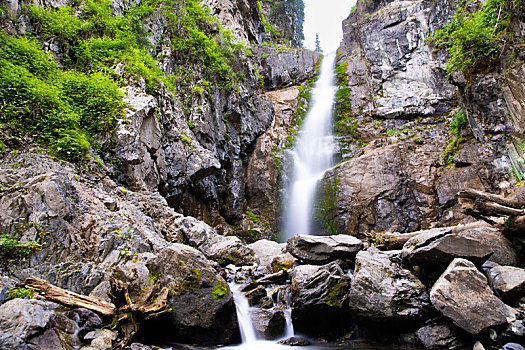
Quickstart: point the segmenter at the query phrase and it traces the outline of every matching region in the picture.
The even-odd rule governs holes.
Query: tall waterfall
[[[313,212],[313,205],[317,184],[327,170],[333,166],[333,158],[335,146],[332,131],[332,119],[334,104],[334,99],[336,91],[334,68],[336,55],[332,53],[324,57],[322,64],[319,78],[314,87],[312,93],[311,105],[303,123],[303,127],[298,136],[295,146],[292,151],[293,169],[284,216],[284,231],[286,239],[298,234],[302,235],[311,234],[311,228]]]

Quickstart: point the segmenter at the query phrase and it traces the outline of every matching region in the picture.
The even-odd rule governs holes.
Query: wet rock
[[[335,262],[321,266],[309,265],[299,265],[294,268],[291,278],[292,317],[294,328],[297,332],[313,336],[333,336],[341,334],[346,322],[346,306],[348,301],[347,292],[350,282],[349,276],[344,275],[342,268]]]
[[[150,350],[153,349],[149,346],[143,344],[137,343],[132,343],[130,347],[131,349],[132,350]]]
[[[413,265],[420,266],[430,266],[439,267],[439,265],[447,265],[455,258],[465,258],[470,260],[475,263],[480,264],[488,259],[501,264],[513,264],[517,263],[517,255],[512,245],[497,229],[486,227],[468,228],[464,230],[453,232],[452,228],[445,228],[433,229],[409,239],[404,245],[402,253],[402,257]]]
[[[62,314],[56,312],[58,305],[54,303],[32,299],[17,299],[19,298],[8,301],[0,306],[0,348],[5,349],[16,349],[35,348],[45,349],[68,350],[72,349],[80,343],[75,334],[78,328],[77,325]]]
[[[265,309],[255,309],[250,312],[256,331],[265,339],[277,339],[283,336],[285,330],[286,324],[286,319],[283,311],[273,309],[269,310]]]
[[[188,243],[199,250],[209,259],[218,261],[224,264],[246,265],[250,265],[255,262],[253,250],[246,246],[238,237],[232,236],[222,236],[217,233],[215,229],[203,222],[191,217],[179,217],[178,222],[179,228]]]
[[[307,346],[311,345],[310,341],[304,338],[297,337],[293,336],[295,337],[290,337],[290,338],[279,341],[278,344],[286,345],[291,346]]]
[[[517,343],[508,343],[504,345],[503,344],[502,350],[525,350],[525,348],[521,345]]]
[[[351,259],[355,257],[356,253],[362,249],[363,243],[357,238],[347,235],[318,236],[308,235],[297,235],[288,240],[287,247],[287,251],[291,253],[296,258],[307,263],[315,263],[322,264],[339,259]]]
[[[254,251],[256,263],[260,266],[264,266],[270,270],[272,261],[276,256],[284,254],[286,249],[286,244],[268,240],[266,239],[261,239],[247,246]]]
[[[416,333],[418,338],[425,347],[427,349],[437,350],[440,349],[444,350],[448,349],[452,350],[457,349],[462,349],[466,348],[466,343],[451,326],[444,324],[436,324],[422,327]]]
[[[525,337],[525,320],[515,320],[511,322],[510,322],[507,328],[507,333],[508,333],[515,336],[521,337]]]
[[[147,324],[141,330],[148,339],[172,341],[180,341],[188,343],[209,344],[222,344],[228,341],[237,327],[235,308],[231,291],[225,281],[216,271],[204,255],[194,248],[180,244],[173,244],[158,253],[155,259],[148,262],[148,268],[152,271],[156,271],[160,277],[159,282],[173,291],[168,299],[173,312],[167,315],[163,315]]]
[[[507,306],[493,294],[488,285],[486,277],[478,271],[473,263],[465,259],[455,258],[450,264],[431,289],[430,298],[434,307],[444,315],[452,320],[454,324],[472,334],[476,335],[492,327],[501,325],[507,323]]]
[[[402,320],[406,324],[419,319],[424,316],[429,304],[429,297],[423,284],[408,270],[404,269],[401,265],[390,260],[389,256],[372,247],[365,251],[359,252],[356,257],[355,269],[349,294],[349,306],[352,314],[359,318],[373,322],[394,322]]]
[[[113,341],[117,340],[117,332],[105,329],[100,330],[96,330],[88,333],[84,336],[84,340],[91,342],[90,346],[101,350],[105,350],[112,349],[113,345]]]
[[[250,305],[253,306],[259,303],[263,298],[267,297],[267,293],[265,288],[262,286],[258,286],[258,287],[252,290],[247,292],[245,295]]]
[[[503,300],[509,303],[514,303],[522,296],[525,294],[525,269],[509,266],[495,266],[487,271],[486,275],[492,288],[496,290]]]

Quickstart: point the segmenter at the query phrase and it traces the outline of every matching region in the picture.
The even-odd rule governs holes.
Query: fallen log
[[[26,280],[22,282],[22,284],[39,292],[44,298],[64,305],[70,307],[78,307],[88,309],[106,316],[110,316],[115,314],[116,308],[112,303],[109,303],[96,298],[82,295],[63,289],[53,285],[46,281],[30,275]]]
[[[484,192],[472,189],[466,189],[457,193],[458,201],[462,207],[462,212],[466,214],[482,220],[497,228],[501,229],[505,234],[515,234],[525,232],[525,211],[523,202]]]
[[[271,274],[270,274],[256,280],[257,285],[258,284],[270,284],[279,282],[286,279],[288,275],[286,271],[285,270],[281,270],[275,273]]]

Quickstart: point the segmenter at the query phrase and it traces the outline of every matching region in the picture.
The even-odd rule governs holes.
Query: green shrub
[[[501,45],[509,36],[508,29],[513,10],[522,6],[521,1],[501,0],[489,0],[483,4],[479,10],[471,13],[467,9],[467,5],[458,8],[451,21],[442,28],[435,31],[432,38],[437,48],[446,48],[450,56],[446,69],[449,74],[455,71],[461,71],[465,77],[469,78],[474,74],[497,64],[501,50]]]
[[[32,241],[22,242],[19,241],[19,237],[7,235],[0,235],[0,258],[9,260],[7,261],[18,260],[24,260],[31,255],[36,252],[41,250],[42,246],[36,242]]]
[[[11,289],[7,292],[7,294],[6,301],[11,300],[17,298],[27,299],[31,299],[34,298],[34,292],[33,290],[29,288],[16,287]]]

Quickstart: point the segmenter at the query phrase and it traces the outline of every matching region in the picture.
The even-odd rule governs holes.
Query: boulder
[[[390,260],[388,255],[371,246],[367,251],[360,251],[356,257],[354,273],[349,294],[349,306],[353,315],[366,321],[381,323],[403,320],[404,325],[414,320],[420,319],[425,313],[429,305],[429,297],[425,287],[417,277],[397,263]]]
[[[295,331],[304,334],[312,336],[331,336],[340,335],[344,328],[344,325],[347,321],[347,292],[350,282],[349,277],[344,274],[340,266],[336,262],[332,262],[323,266],[309,265],[299,265],[294,268],[291,279],[292,318]]]
[[[236,313],[231,291],[225,281],[217,272],[203,254],[191,247],[180,244],[173,244],[158,253],[156,257],[148,262],[148,268],[160,277],[158,282],[168,287],[171,292],[168,301],[172,309],[171,314],[163,315],[152,321],[144,324],[143,331],[144,336],[154,340],[179,341],[188,343],[207,344],[223,344],[229,340],[237,327]]]
[[[272,310],[256,308],[258,309],[252,309],[250,312],[253,323],[256,330],[264,339],[277,339],[283,336],[285,331],[286,324],[286,320],[283,310],[270,309]]]
[[[217,261],[223,264],[227,264],[232,263],[236,265],[250,265],[255,262],[253,250],[246,246],[238,237],[232,236],[221,236],[211,227],[205,223],[192,217],[180,217],[177,221],[179,228],[189,245],[199,250],[209,259]]]
[[[486,277],[478,271],[476,267],[472,262],[459,258],[455,258],[450,264],[431,289],[430,296],[431,301],[435,308],[445,316],[452,320],[455,325],[474,335],[477,335],[492,327],[501,325],[507,323],[507,306],[493,294],[488,285]]]
[[[403,247],[402,257],[412,265],[436,267],[448,265],[454,258],[463,258],[468,259],[477,264],[480,264],[489,259],[500,264],[513,265],[517,263],[517,255],[511,243],[496,229],[488,227],[480,227],[476,228],[467,228],[463,230],[455,232],[452,228],[440,228],[427,231],[408,240]]]
[[[495,266],[486,272],[491,287],[496,290],[503,300],[510,303],[516,302],[519,298],[525,294],[525,269],[511,266]]]
[[[303,262],[310,263],[324,264],[339,259],[353,259],[358,251],[363,248],[363,243],[358,239],[352,236],[348,235],[316,236],[310,235],[296,235],[288,240],[287,249],[292,255]]]
[[[459,336],[457,331],[447,324],[434,324],[432,325],[428,325],[421,328],[416,332],[417,337],[425,347],[426,349],[437,350],[443,350],[466,349],[466,342]]]
[[[274,258],[275,257],[284,254],[286,250],[286,244],[268,240],[266,239],[261,239],[247,246],[254,251],[254,257],[256,261],[259,266],[263,266],[271,270],[271,264]]]
[[[78,324],[56,311],[59,307],[56,303],[31,299],[21,299],[17,298],[9,301],[0,306],[0,348],[8,350],[33,348],[42,349],[71,350],[81,343],[75,334],[78,329]]]
[[[267,293],[265,287],[263,286],[259,286],[254,289],[249,291],[245,295],[251,307],[259,303],[263,298],[267,297]]]
[[[1,278],[0,276],[0,305],[4,302],[8,295],[8,291],[15,286],[16,282],[12,279],[6,276],[2,276]]]

